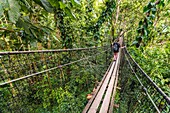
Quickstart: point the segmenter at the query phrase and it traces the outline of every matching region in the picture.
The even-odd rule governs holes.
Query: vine
[[[98,19],[98,20],[94,25],[89,27],[87,30],[87,32],[91,31],[94,35],[94,40],[96,41],[100,40],[100,35],[99,30],[104,22],[109,21],[111,21],[112,14],[114,9],[115,9],[116,3],[115,5],[115,0],[112,0],[108,1],[104,4],[106,4],[106,9],[102,11],[102,12],[99,18]]]

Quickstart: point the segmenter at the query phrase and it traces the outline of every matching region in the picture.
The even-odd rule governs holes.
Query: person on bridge
[[[117,41],[118,42],[114,42],[112,45],[112,51],[114,52],[114,56],[113,60],[116,61],[118,54],[120,46],[119,42]]]

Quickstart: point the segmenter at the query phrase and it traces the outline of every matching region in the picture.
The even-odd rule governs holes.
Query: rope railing
[[[147,96],[148,96],[148,98],[152,104],[155,108],[158,113],[160,113],[159,109],[158,108],[153,101],[151,97],[148,93],[147,89],[146,88],[143,84],[141,80],[140,80],[138,76],[135,72],[135,71],[132,66],[128,58],[127,60],[129,65],[133,73],[138,81],[142,87],[142,88]]]
[[[126,49],[126,51],[129,57],[141,71],[143,75],[144,76],[149,80],[147,81],[151,81],[150,82],[154,87],[163,97],[167,102],[169,105],[170,103],[170,98],[161,90],[162,89],[158,87],[153,81],[144,71],[135,61],[132,57]]]
[[[30,64],[30,67],[35,68],[36,66],[47,65],[53,62],[54,64],[54,62],[58,64],[58,62],[62,61],[63,60],[57,61],[57,59],[55,58],[63,56],[59,54],[70,54],[68,53],[72,52],[72,54],[79,51],[87,52],[85,51],[91,51],[93,52],[94,50],[102,48],[102,47],[92,47],[90,48],[82,48],[68,49],[50,50],[45,50],[27,51],[23,51],[5,52],[0,52],[0,59],[2,62],[0,64],[2,64],[1,69],[1,73],[2,71],[7,74],[8,73],[18,73],[18,71],[22,71],[29,72],[24,74],[27,75],[31,73],[31,74],[35,72],[35,69],[33,70],[27,66]],[[30,61],[36,59],[40,59],[33,62]],[[68,55],[64,55],[67,57],[68,57]],[[26,70],[31,70],[29,71],[24,71]],[[104,46],[103,48],[106,47],[108,46]],[[6,78],[2,78],[2,80],[4,79]],[[53,66],[56,67],[56,66],[57,65]],[[37,71],[40,72],[40,70]],[[7,69],[10,68],[9,70]],[[0,83],[2,82],[1,80]],[[25,70],[24,68],[25,66]],[[45,70],[44,68],[43,70]],[[13,80],[13,77],[12,78]]]
[[[88,87],[94,87],[95,81],[99,81],[102,77],[102,75],[105,71],[107,69],[110,55],[110,46],[104,46],[102,47],[82,48],[62,50],[48,50],[29,51],[7,52],[0,52],[0,111],[5,112],[26,112],[24,113],[31,112],[47,112],[55,110],[60,111],[61,109],[59,105],[63,102],[59,102],[60,98],[59,99],[61,91],[64,91],[68,93],[75,93],[76,96],[76,92],[83,93],[89,91]],[[68,98],[70,98],[76,101],[76,99],[84,99],[81,95],[73,97],[69,97],[65,95],[66,99],[62,101],[68,101],[68,105],[63,107],[65,107],[64,112],[70,112],[70,101]],[[84,104],[82,108],[78,108],[74,107],[80,111],[84,108]],[[76,112],[76,110],[74,109],[71,110]],[[76,104],[71,107],[77,106]],[[87,100],[83,102],[85,103]]]
[[[75,63],[77,63],[81,61],[86,60],[92,57],[96,57],[94,56],[101,54],[102,52],[100,52],[98,53],[93,56],[89,56],[75,61],[73,61],[69,63],[61,65],[48,69],[44,70],[40,72],[35,73],[28,75],[26,75],[26,76],[15,79],[12,80],[7,82],[1,83],[0,82],[0,86],[2,86],[10,83],[15,82],[19,80],[25,79],[33,76],[39,75],[43,73],[51,71],[56,69],[61,68],[65,66],[71,65]],[[104,52],[108,51],[106,50],[104,51],[103,52]]]
[[[137,112],[141,113],[146,112],[150,113],[154,112],[161,113],[166,113],[170,112],[170,100],[168,96],[155,84],[152,80],[142,69],[134,60],[126,49],[124,49],[125,58],[124,59],[123,63],[121,63],[121,92],[120,97],[121,95],[120,102],[120,106],[119,110],[122,111],[131,112],[129,113]]]
[[[100,47],[96,47],[82,48],[78,48],[68,49],[64,49],[50,50],[39,50],[25,51],[12,51],[4,52],[0,52],[0,55],[2,57],[1,55],[8,55],[19,54],[23,54],[36,53],[43,53],[56,52],[63,52],[76,51],[89,50],[100,48],[107,47],[109,46],[102,46]]]

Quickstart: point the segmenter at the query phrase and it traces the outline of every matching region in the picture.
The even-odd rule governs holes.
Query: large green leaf
[[[16,23],[16,22],[20,16],[20,6],[17,1],[18,0],[8,0],[9,8],[8,12],[9,18],[10,21],[14,23]]]
[[[47,12],[53,12],[53,8],[51,4],[46,0],[40,0],[44,8]]]
[[[42,7],[48,12],[52,12],[53,11],[53,7],[52,6],[48,0],[33,0],[34,2]]]

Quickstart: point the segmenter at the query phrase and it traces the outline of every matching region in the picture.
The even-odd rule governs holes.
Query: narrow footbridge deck
[[[120,57],[120,53],[117,60],[117,62],[115,61],[111,62],[111,63],[103,78],[92,97],[86,106],[83,112],[84,113],[88,112],[89,113],[95,113],[99,111],[101,111],[98,113],[104,113],[108,111],[112,112],[113,110],[113,106],[115,93],[118,80],[118,72]]]
[[[62,102],[68,101],[68,99],[73,99],[80,98],[80,96],[75,94],[75,97],[69,97],[71,91],[74,90],[78,92],[87,92],[87,88],[94,84],[95,81],[88,81],[94,79],[99,83],[96,87],[92,95],[92,98],[87,102],[86,97],[84,97],[87,103],[85,107],[83,111],[74,111],[74,108],[70,107],[64,109],[67,112],[71,112],[75,113],[79,112],[88,113],[111,113],[115,112],[130,113],[170,113],[170,99],[167,95],[167,92],[163,92],[142,69],[135,61],[128,52],[126,48],[121,48],[119,52],[117,60],[115,61],[112,60],[112,55],[110,46],[101,46],[103,47],[81,48],[74,49],[48,50],[26,51],[4,52],[0,52],[0,113],[6,113],[10,112],[15,113],[30,113],[35,112],[39,113],[43,111],[44,112],[59,112],[57,106],[55,109],[51,109],[58,105]],[[63,88],[67,89],[66,93],[63,95],[60,93],[65,89]],[[61,101],[60,97],[65,100]],[[74,106],[78,105],[78,103],[75,103]],[[75,90],[73,86],[77,86]],[[71,102],[69,106],[73,105]],[[122,40],[123,36],[119,39]],[[114,106],[117,104],[116,109]],[[82,81],[79,80],[82,78]]]

